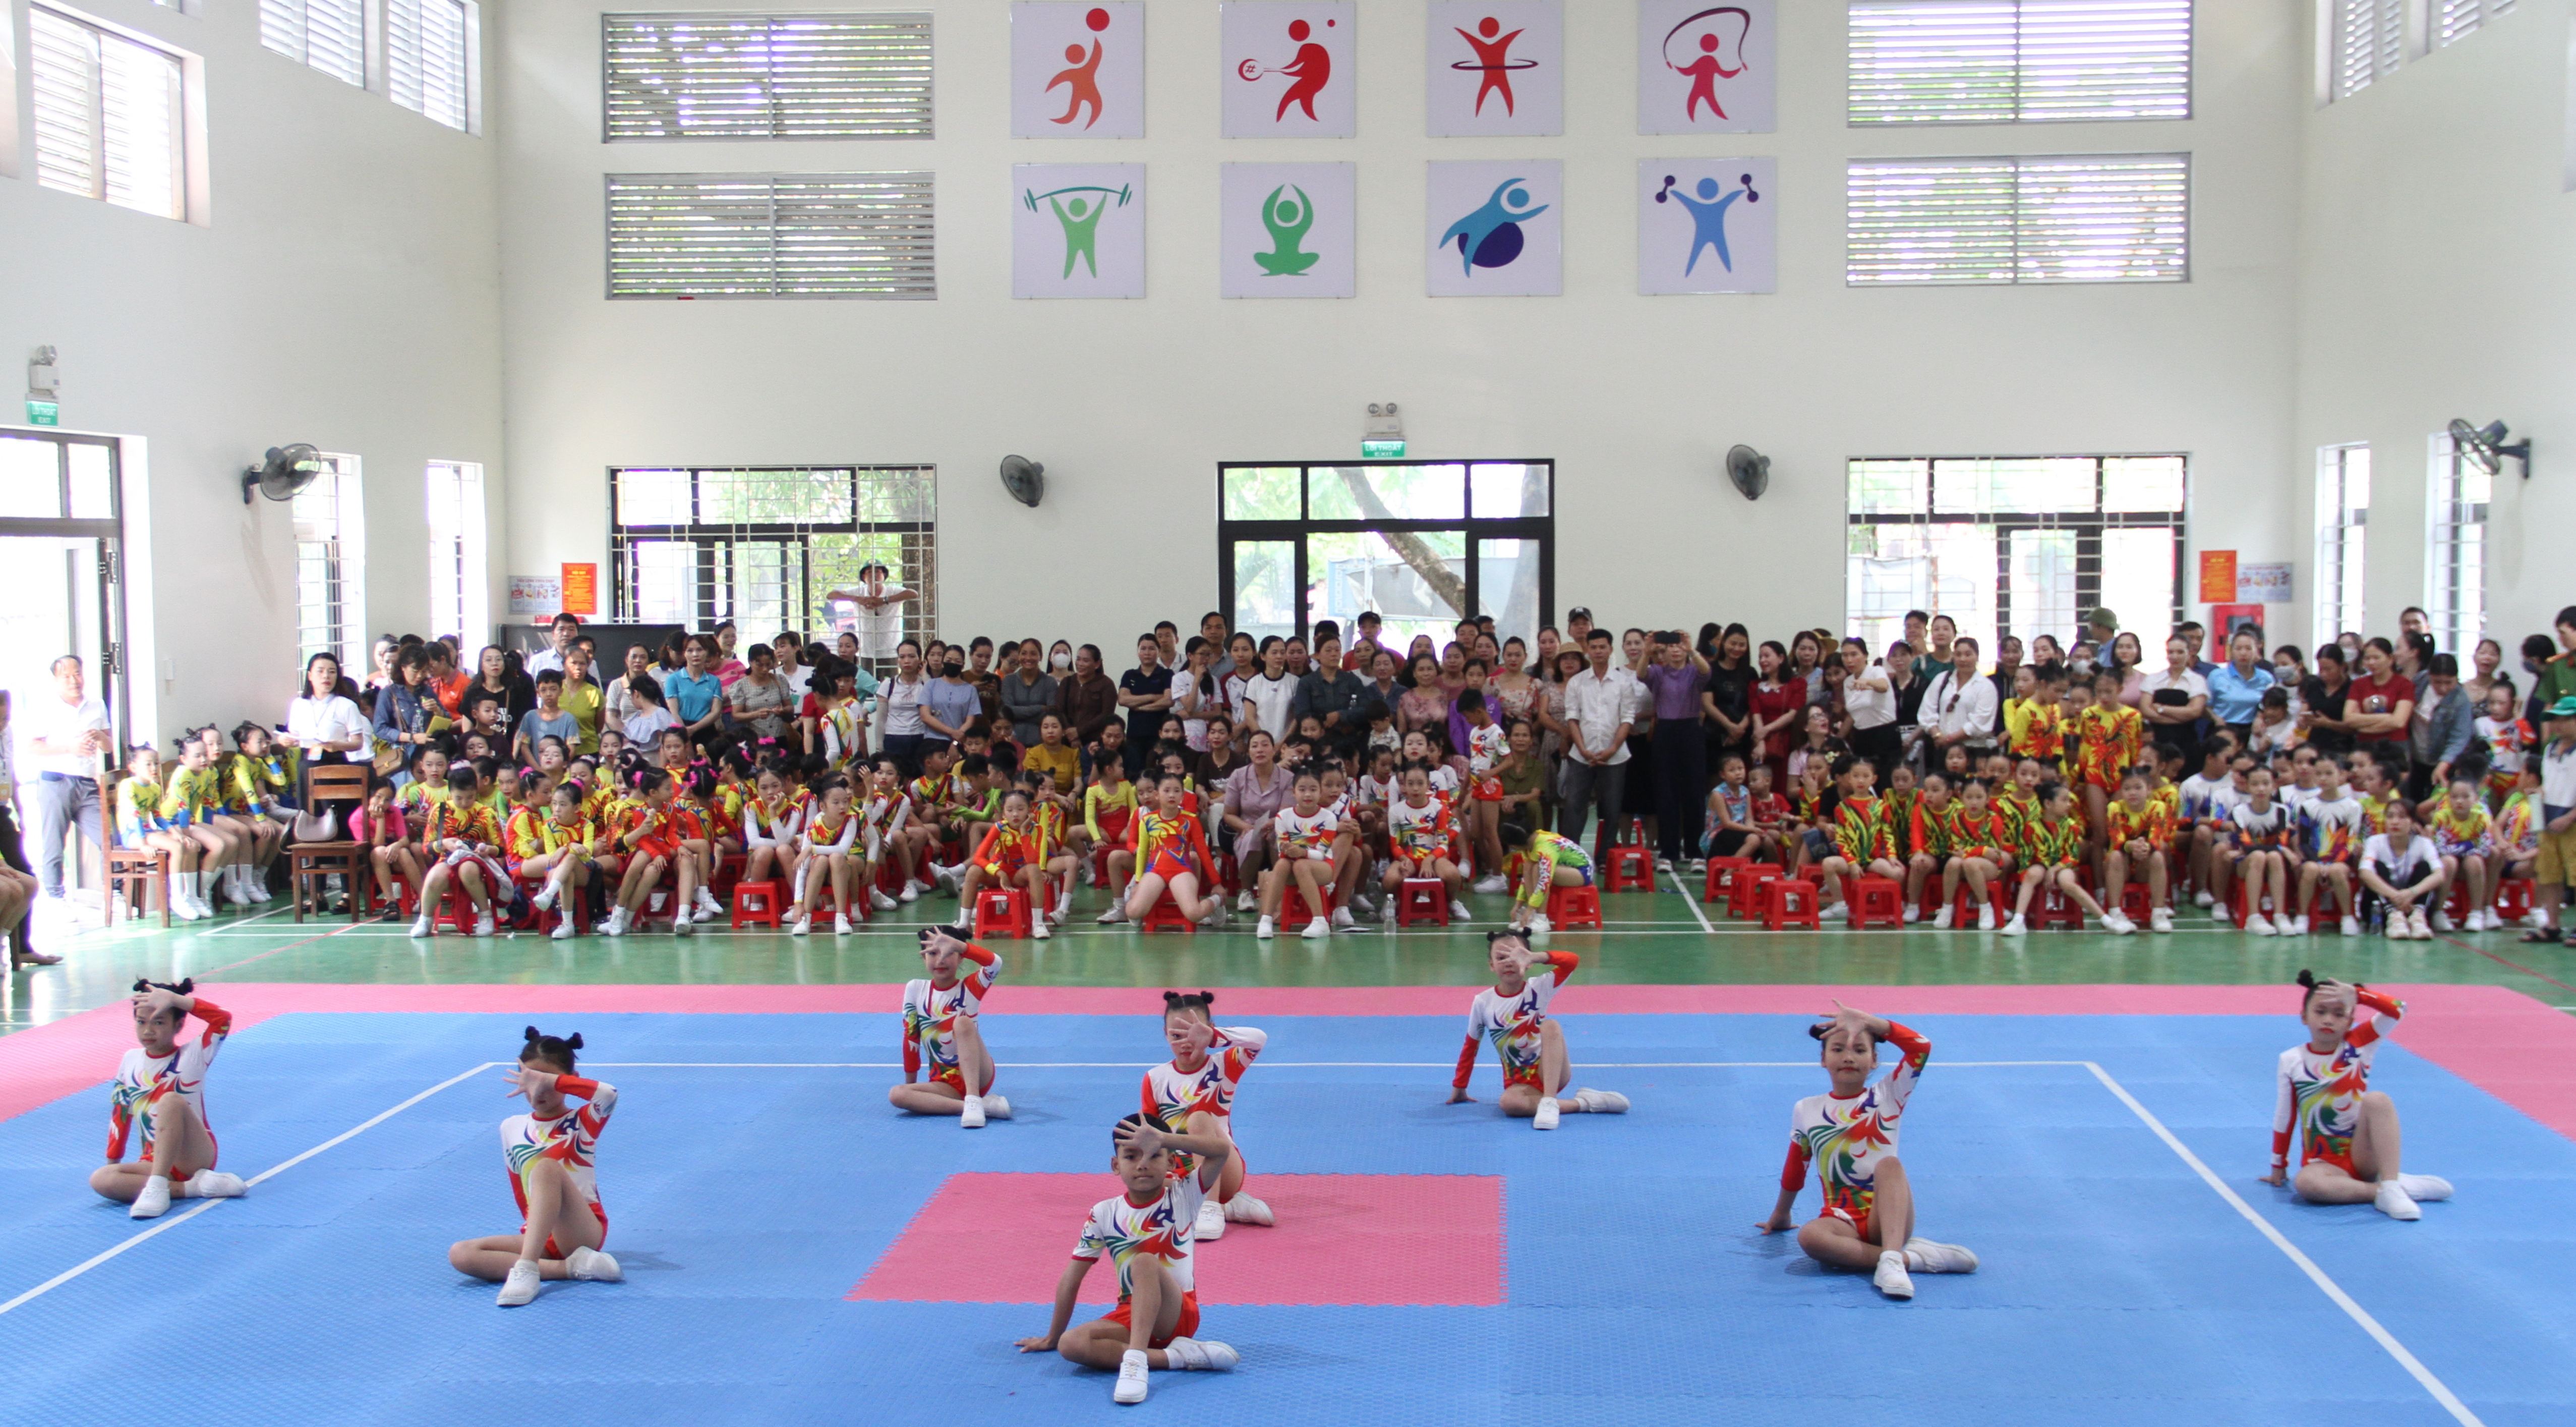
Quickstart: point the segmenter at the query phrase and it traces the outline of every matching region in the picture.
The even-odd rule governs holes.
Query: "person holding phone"
[[[1702,697],[1709,684],[1709,665],[1677,629],[1653,633],[1650,654],[1640,677],[1652,706],[1651,759],[1656,795],[1658,872],[1670,873],[1688,854],[1693,832],[1697,828],[1705,778],[1705,740],[1701,729]]]

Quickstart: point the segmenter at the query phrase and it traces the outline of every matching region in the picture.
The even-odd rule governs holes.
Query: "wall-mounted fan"
[[[2501,458],[2512,457],[2521,462],[2523,478],[2529,479],[2529,456],[2531,444],[2529,438],[2512,445],[2503,444],[2509,428],[2502,420],[2493,421],[2483,428],[2472,427],[2466,420],[2454,419],[2449,424],[2448,431],[2457,451],[2489,476],[2499,473]]]
[[[274,501],[288,502],[330,468],[328,460],[310,443],[295,443],[287,446],[268,448],[261,465],[244,469],[241,480],[243,500],[246,506],[252,502],[254,492]]]
[[[1044,488],[1044,466],[1020,455],[1006,455],[1000,463],[999,474],[1006,489],[1015,499],[1032,508],[1040,504]]]
[[[1724,461],[1727,476],[1747,500],[1758,500],[1767,488],[1770,477],[1770,459],[1749,446],[1740,444],[1730,448]]]

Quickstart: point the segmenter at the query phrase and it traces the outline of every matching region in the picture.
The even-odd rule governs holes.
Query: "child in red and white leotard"
[[[686,934],[690,926],[688,915],[693,896],[695,859],[685,854],[683,846],[688,831],[677,804],[678,787],[672,776],[663,769],[644,769],[636,775],[636,796],[641,805],[630,813],[617,841],[630,854],[614,911],[602,932],[609,936],[622,936],[635,924],[665,872],[677,868],[672,914],[674,933]]]
[[[1570,1071],[1562,1030],[1544,1011],[1579,966],[1579,957],[1572,952],[1537,953],[1523,931],[1508,929],[1488,934],[1489,960],[1496,982],[1474,998],[1448,1104],[1471,1103],[1467,1090],[1481,1043],[1491,1039],[1503,1069],[1504,1087],[1497,1102],[1507,1116],[1532,1118],[1534,1130],[1555,1130],[1561,1112],[1625,1113],[1630,1101],[1616,1092],[1578,1088],[1569,1095],[1561,1094]]]
[[[598,1141],[617,1102],[616,1087],[574,1073],[582,1037],[547,1037],[528,1026],[516,1069],[503,1072],[513,1095],[527,1098],[528,1111],[501,1122],[500,1137],[514,1195],[524,1219],[519,1233],[461,1240],[450,1247],[450,1264],[462,1273],[501,1284],[499,1306],[521,1306],[537,1298],[540,1280],[622,1281],[622,1270],[615,1259],[601,1251],[608,1225],[596,1183],[595,1160]],[[567,1096],[587,1102],[575,1109]]]
[[[1168,887],[1181,913],[1194,924],[1215,914],[1221,899],[1200,900],[1200,888],[1214,885],[1213,864],[1199,821],[1186,812],[1186,788],[1181,778],[1165,775],[1155,790],[1160,805],[1155,812],[1139,812],[1130,829],[1136,875],[1126,888],[1123,907],[1112,905],[1126,916],[1142,922]]]
[[[1025,789],[1014,787],[1004,796],[1002,820],[986,830],[978,847],[969,855],[960,883],[960,910],[953,927],[962,935],[973,927],[978,896],[987,887],[1021,887],[1028,895],[1030,936],[1034,939],[1049,938],[1047,869],[1054,847],[1037,823],[1032,800]]]
[[[2449,1182],[2436,1176],[2401,1173],[2398,1114],[2388,1094],[2368,1089],[2371,1065],[2386,1028],[2403,1017],[2404,1005],[2384,992],[2315,977],[2303,969],[2296,980],[2304,988],[2302,1016],[2311,1038],[2279,1056],[2271,1170],[2263,1181],[2277,1186],[2289,1182],[2300,1199],[2323,1204],[2369,1203],[2394,1219],[2419,1220],[2418,1202],[2446,1200],[2454,1192]],[[2288,1153],[2294,1135],[2301,1147],[2300,1166],[2293,1181],[2287,1173]],[[2368,1023],[2353,1024],[2362,1006],[2378,1013]]]
[[[828,886],[835,893],[834,935],[849,935],[852,930],[849,915],[862,868],[867,866],[867,852],[859,839],[868,825],[853,804],[854,792],[846,775],[828,774],[817,783],[820,797],[799,833],[799,858],[792,894],[798,913],[788,929],[792,937],[810,933],[814,906]]]
[[[1144,1115],[1171,1132],[1220,1137],[1233,1146],[1232,1105],[1241,1080],[1266,1046],[1267,1032],[1249,1026],[1217,1027],[1212,1021],[1213,992],[1183,993],[1164,993],[1164,1028],[1174,1059],[1148,1070],[1141,1084]],[[1229,1221],[1270,1227],[1276,1219],[1267,1203],[1241,1192],[1247,1170],[1238,1148],[1199,1210],[1195,1233],[1201,1241],[1221,1238]],[[1188,1156],[1176,1156],[1175,1174],[1188,1172]]]
[[[104,1165],[90,1175],[91,1187],[105,1199],[131,1204],[130,1218],[152,1218],[166,1212],[173,1198],[241,1196],[246,1190],[242,1179],[214,1168],[219,1150],[204,1111],[203,1081],[232,1024],[228,1011],[194,995],[192,979],[173,985],[136,980],[130,1002],[138,1047],[124,1051],[111,1084],[111,1121]],[[138,1122],[143,1130],[138,1160],[122,1160],[131,1131]],[[198,1039],[181,1046],[177,1037],[191,1013],[201,1021]]]
[[[1909,1272],[1975,1272],[1979,1259],[1967,1249],[1914,1237],[1911,1184],[1897,1153],[1898,1121],[1928,1059],[1931,1043],[1913,1030],[1835,1003],[1834,1017],[1808,1029],[1821,1043],[1820,1058],[1832,1081],[1832,1092],[1801,1099],[1793,1109],[1791,1141],[1773,1214],[1760,1226],[1766,1235],[1791,1226],[1791,1212],[1812,1163],[1824,1195],[1822,1212],[1798,1231],[1799,1247],[1819,1263],[1854,1270],[1874,1270],[1874,1284],[1889,1297],[1910,1298],[1915,1290]],[[1877,1044],[1896,1043],[1902,1056],[1896,1068],[1874,1086],[1867,1082],[1878,1063]]]
[[[448,773],[448,797],[426,805],[421,819],[425,869],[420,889],[419,913],[409,933],[416,938],[433,937],[439,909],[447,897],[451,880],[466,893],[477,915],[473,935],[488,938],[496,931],[496,916],[517,898],[517,886],[503,855],[503,835],[493,811],[474,800],[479,777],[471,765],[457,765]]]
[[[1404,879],[1437,879],[1443,884],[1453,922],[1471,921],[1463,873],[1452,858],[1456,822],[1452,803],[1439,796],[1433,782],[1436,771],[1427,762],[1408,763],[1401,776],[1402,796],[1386,810],[1391,856],[1381,881],[1387,894],[1383,907],[1383,921],[1395,923]]]
[[[1256,939],[1270,939],[1280,915],[1297,916],[1296,909],[1284,905],[1291,890],[1299,894],[1312,916],[1302,935],[1309,939],[1328,939],[1332,930],[1326,892],[1334,883],[1334,855],[1340,820],[1321,804],[1321,779],[1311,765],[1297,769],[1292,780],[1293,804],[1273,814],[1275,861],[1259,875],[1260,916],[1255,930]]]
[[[910,1113],[958,1117],[964,1128],[981,1128],[988,1118],[1009,1119],[1012,1111],[1006,1099],[990,1093],[995,1065],[980,1036],[978,1017],[982,1003],[1002,973],[996,954],[944,927],[922,927],[917,934],[927,975],[906,984],[902,1012],[906,1080],[888,1090],[889,1103]]]

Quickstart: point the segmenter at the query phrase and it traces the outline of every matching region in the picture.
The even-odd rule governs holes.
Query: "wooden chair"
[[[344,837],[340,840],[288,844],[295,922],[303,922],[309,899],[317,913],[320,907],[320,878],[333,875],[346,877],[352,924],[363,920],[368,907],[373,870],[367,846]],[[306,802],[308,808],[328,803],[363,803],[371,783],[372,769],[360,764],[320,764],[310,768]]]
[[[115,821],[115,784],[125,776],[122,769],[95,777],[100,799],[100,858],[104,879],[101,910],[107,926],[113,928],[120,906],[131,915],[138,915],[136,904],[127,900],[134,895],[145,911],[157,900],[164,930],[173,925],[169,898],[170,854],[151,848],[129,848],[120,846]]]

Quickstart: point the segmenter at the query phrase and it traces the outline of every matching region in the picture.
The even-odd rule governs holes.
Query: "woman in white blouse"
[[[367,748],[371,725],[352,700],[340,694],[341,668],[336,656],[318,652],[308,661],[305,692],[291,703],[287,712],[287,733],[278,742],[304,751],[303,763],[365,761],[347,756]]]

